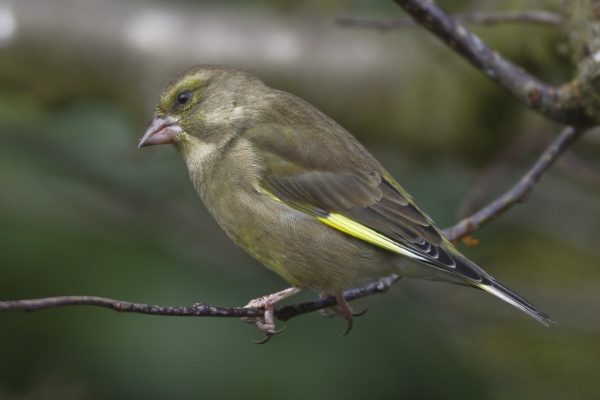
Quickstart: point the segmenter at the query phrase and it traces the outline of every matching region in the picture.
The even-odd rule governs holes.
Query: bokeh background
[[[225,63],[250,70],[274,87],[288,90],[310,101],[345,126],[370,149],[441,226],[447,226],[509,187],[561,129],[526,109],[424,31],[417,28],[386,33],[336,26],[336,16],[389,17],[404,15],[393,2],[382,0],[234,1],[0,0],[0,300],[72,294],[89,294],[164,305],[185,305],[200,301],[217,305],[243,305],[251,298],[284,288],[286,284],[234,246],[205,211],[188,181],[185,166],[173,149],[160,146],[139,151],[135,148],[162,85],[179,71],[195,63]],[[400,281],[387,294],[362,300],[356,307],[370,307],[349,336],[340,338],[343,321],[310,315],[291,320],[285,333],[263,347],[249,343],[260,336],[253,327],[232,319],[150,317],[84,306],[0,315],[0,399],[209,399],[213,398],[302,399],[307,398],[592,399],[600,393],[600,228],[600,134],[591,131],[546,175],[527,201],[476,234],[480,245],[463,250],[494,275],[542,307],[560,323],[547,329],[492,297],[478,291],[429,282]],[[545,26],[515,24],[473,28],[486,42],[543,79],[556,85],[570,78],[572,70],[560,29]],[[451,11],[541,8],[558,11],[559,1],[441,1]],[[314,298],[310,292],[295,300]]]

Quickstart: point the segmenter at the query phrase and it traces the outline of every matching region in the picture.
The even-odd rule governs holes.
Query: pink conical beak
[[[146,146],[164,144],[171,144],[176,136],[183,131],[176,118],[170,116],[165,117],[155,117],[144,133],[143,137],[139,140],[138,149]]]

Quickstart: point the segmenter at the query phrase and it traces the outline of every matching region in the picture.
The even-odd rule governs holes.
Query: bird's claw
[[[360,317],[364,315],[368,312],[369,308],[367,307],[360,311],[356,311],[352,309],[352,316],[355,317]]]
[[[327,318],[331,318],[336,316],[337,314],[334,310],[333,312],[330,308],[327,308],[323,309],[317,310],[322,317]]]
[[[264,304],[263,303],[261,307],[257,307],[253,299],[253,302],[251,302],[245,307],[250,308],[264,308],[264,317],[257,317],[243,318],[244,321],[254,324],[256,328],[260,331],[264,333],[264,338],[260,340],[252,342],[259,344],[263,344],[269,341],[271,337],[282,332],[285,328],[285,326],[280,329],[276,329],[274,317],[274,306],[268,303]]]
[[[286,329],[285,325],[281,328],[277,330],[275,329],[267,328],[265,323],[264,326],[260,321],[256,321],[255,325],[258,329],[264,333],[264,335],[263,339],[259,340],[252,340],[252,343],[260,345],[263,344],[267,343],[273,336],[278,334],[282,332]]]
[[[345,336],[352,330],[353,324],[353,320],[354,316],[359,316],[363,315],[368,310],[366,309],[360,312],[355,312],[353,310],[345,299],[343,293],[339,293],[335,295],[337,303],[334,309],[338,315],[345,319],[347,323],[347,326],[345,330],[340,336]]]
[[[337,303],[335,309],[340,317],[345,319],[347,323],[346,330],[339,336],[345,336],[352,330],[353,324],[353,314],[354,314],[352,309],[345,299],[343,293],[339,293],[335,295]]]
[[[260,340],[251,340],[252,343],[259,345],[265,344],[266,343],[271,339],[272,335],[265,334],[265,336]]]
[[[320,315],[324,317],[329,318],[336,316],[339,316],[343,318],[347,321],[347,326],[345,331],[340,336],[344,336],[348,334],[351,330],[353,326],[353,318],[363,316],[368,310],[368,308],[358,311],[353,310],[344,298],[343,293],[339,293],[335,295],[337,304],[334,306],[319,310]],[[320,298],[324,298],[328,296],[321,292]]]
[[[319,310],[318,311],[321,316],[325,318],[331,318],[339,315],[341,314],[334,309],[336,308],[331,307]],[[352,316],[355,317],[360,317],[364,315],[368,312],[368,307],[360,311],[356,311],[352,308]]]
[[[279,292],[252,300],[244,308],[255,308],[264,310],[263,316],[251,317],[246,317],[242,318],[245,322],[254,324],[264,335],[263,339],[252,342],[256,344],[262,344],[267,343],[273,336],[282,332],[286,328],[276,329],[274,311],[274,307],[277,302],[289,296],[299,292],[300,288],[292,287]],[[341,336],[347,335],[351,330],[353,326],[353,318],[364,315],[368,310],[368,308],[357,312],[352,309],[345,299],[343,293],[341,292],[335,295],[337,304],[329,309],[323,309],[318,312],[323,316],[329,318],[337,315],[345,319],[347,323],[347,327]],[[397,277],[391,276],[379,283],[387,288],[394,282]],[[320,296],[325,297],[325,293]]]
[[[280,329],[276,329],[275,321],[274,308],[276,303],[294,294],[298,293],[300,289],[295,287],[291,287],[282,291],[255,299],[251,300],[244,308],[254,308],[263,309],[264,313],[262,317],[248,317],[242,318],[245,322],[254,324],[258,330],[264,333],[264,338],[260,340],[251,342],[258,344],[263,344],[269,341],[271,337],[280,333],[287,327],[285,325]]]

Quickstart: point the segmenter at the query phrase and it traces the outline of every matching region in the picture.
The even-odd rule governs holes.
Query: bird
[[[264,316],[250,320],[265,336],[265,342],[278,332],[275,327],[274,310],[277,303],[305,289],[336,298],[335,312],[348,321],[347,333],[352,326],[353,310],[344,299],[343,291],[394,274],[399,277],[439,281],[482,289],[524,312],[544,325],[555,322],[551,317],[494,278],[460,252],[392,176],[361,143],[344,128],[314,106],[290,93],[270,87],[251,73],[230,66],[202,64],[187,69],[166,85],[160,95],[150,124],[139,141],[138,148],[154,145],[172,144],[183,157],[193,186],[209,212],[229,237],[249,254],[292,285],[287,289],[252,300],[245,306],[263,308]]]

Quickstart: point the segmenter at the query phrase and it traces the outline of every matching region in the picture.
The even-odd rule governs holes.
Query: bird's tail
[[[492,294],[519,309],[546,326],[556,323],[551,317],[526,300],[498,282],[492,279],[483,279],[483,282],[473,282],[474,285]]]

